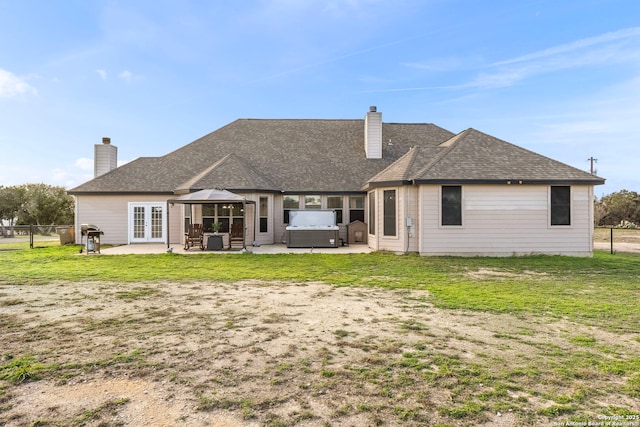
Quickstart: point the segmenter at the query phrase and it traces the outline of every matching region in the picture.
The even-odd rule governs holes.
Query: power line
[[[590,173],[593,175],[595,173],[594,168],[594,163],[597,163],[598,159],[597,159],[592,156],[586,160],[590,162]]]

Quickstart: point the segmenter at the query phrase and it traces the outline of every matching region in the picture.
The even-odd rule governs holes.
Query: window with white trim
[[[259,232],[264,233],[268,232],[268,197],[259,197]]]
[[[343,223],[343,203],[344,196],[327,196],[327,208],[335,211],[336,215],[336,224],[340,224]]]
[[[462,226],[462,186],[442,186],[441,191],[441,226]]]
[[[375,192],[370,192],[369,195],[369,234],[375,235],[375,211],[376,213],[375,206]]]
[[[383,195],[383,236],[396,236],[396,190],[384,190]]]
[[[350,195],[349,198],[349,223],[357,220],[365,222],[365,197],[362,195]]]
[[[283,222],[288,225],[289,221],[289,213],[291,209],[299,209],[300,205],[300,197],[297,195],[285,195],[283,199]]]
[[[571,195],[570,186],[550,186],[550,225],[555,226],[562,225],[566,226],[571,225]]]

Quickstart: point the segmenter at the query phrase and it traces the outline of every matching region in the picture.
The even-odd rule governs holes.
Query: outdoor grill
[[[336,224],[336,215],[334,210],[291,210],[289,213],[289,224],[286,228],[287,240],[287,247],[292,248],[305,248],[338,247],[339,239],[339,228]]]
[[[104,234],[97,225],[89,224],[81,224],[81,246],[82,244],[82,240],[86,235],[87,239],[85,250],[87,254],[90,253],[100,253],[100,236]],[[82,252],[82,247],[79,251]]]

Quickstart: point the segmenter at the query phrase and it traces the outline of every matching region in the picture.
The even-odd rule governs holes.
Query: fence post
[[[612,254],[614,253],[613,242],[613,227],[611,227],[610,230],[610,254]]]
[[[31,223],[29,226],[29,232],[30,240],[29,238],[30,244],[30,249],[33,249],[34,245],[33,229],[33,225]]]

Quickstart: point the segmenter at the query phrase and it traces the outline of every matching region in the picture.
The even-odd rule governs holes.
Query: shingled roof
[[[237,192],[261,191],[311,193],[341,193],[360,192],[371,186],[408,183],[503,183],[508,180],[521,180],[525,183],[580,183],[596,185],[604,183],[603,179],[470,128],[457,135],[432,124],[414,124],[382,123],[383,159],[366,159],[364,147],[364,120],[299,120],[239,119],[162,157],[140,158],[72,189],[69,194],[134,193],[176,194],[195,191],[206,188],[222,188]]]
[[[162,157],[138,159],[70,190],[71,194],[125,193],[173,193],[179,190],[193,191],[203,188],[223,188],[238,192],[263,191],[313,193],[339,193],[360,192],[370,178],[396,161],[414,146],[435,146],[454,135],[448,131],[432,124],[383,124],[383,159],[366,159],[364,147],[364,120],[239,119]]]
[[[425,184],[432,183],[448,183],[452,184],[473,183],[505,183],[510,182],[526,184],[552,184],[556,183],[597,185],[605,183],[603,179],[586,172],[470,128],[439,144],[437,148],[421,146],[411,150],[407,154],[371,179],[366,187],[405,183]]]

